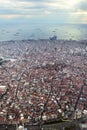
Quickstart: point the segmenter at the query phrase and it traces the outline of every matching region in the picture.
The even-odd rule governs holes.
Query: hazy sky
[[[25,22],[42,23],[87,23],[87,0],[0,0],[0,21],[9,21],[14,22],[14,21],[18,22],[21,21]]]

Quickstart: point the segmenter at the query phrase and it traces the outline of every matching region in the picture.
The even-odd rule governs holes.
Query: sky
[[[40,23],[74,23],[78,24],[81,23],[86,24],[87,22],[87,0],[0,0],[0,22],[19,22],[19,24],[21,20],[21,22]]]

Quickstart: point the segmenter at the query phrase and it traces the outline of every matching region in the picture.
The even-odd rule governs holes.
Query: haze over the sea
[[[49,36],[53,35],[57,35],[59,39],[75,39],[77,40],[82,39],[86,39],[87,31],[87,25],[86,27],[87,21],[87,0],[4,0],[2,1],[0,0],[0,41],[3,40],[16,40],[35,38],[33,39],[44,38],[49,38]]]

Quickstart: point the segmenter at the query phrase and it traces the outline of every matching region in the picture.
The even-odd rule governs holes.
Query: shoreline
[[[87,39],[78,39],[80,40],[73,39],[69,38],[71,39],[58,39],[58,38],[55,40],[56,39],[53,40],[49,38],[45,39],[39,39],[41,38],[37,39],[21,39],[17,40],[19,39],[15,40],[11,39],[12,40],[0,40],[0,42],[4,42],[13,41],[39,41],[40,40],[41,41],[87,41]]]

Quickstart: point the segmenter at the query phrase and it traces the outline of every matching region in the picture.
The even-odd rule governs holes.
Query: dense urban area
[[[36,124],[45,122],[50,120],[61,119],[66,119],[71,120],[81,118],[87,115],[87,41],[58,40],[51,39],[47,40],[30,40],[12,41],[0,42],[0,123],[16,124],[21,122],[24,123]]]

